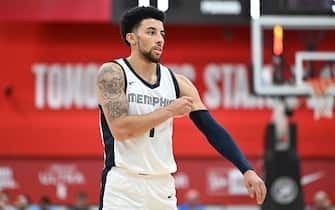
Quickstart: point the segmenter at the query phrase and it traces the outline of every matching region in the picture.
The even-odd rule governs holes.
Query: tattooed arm
[[[121,140],[140,135],[146,132],[165,121],[171,117],[183,115],[187,114],[191,111],[192,101],[191,97],[182,97],[176,100],[167,106],[145,115],[128,115],[128,105],[127,98],[124,91],[125,85],[125,80],[124,75],[120,66],[114,63],[106,63],[99,69],[97,80],[97,95],[99,104],[101,105],[110,129],[113,135],[117,140]]]

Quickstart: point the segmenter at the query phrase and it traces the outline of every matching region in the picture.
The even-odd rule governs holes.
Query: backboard
[[[307,81],[313,78],[335,79],[335,16],[277,16],[263,15],[258,18],[252,20],[252,29],[251,27],[252,38],[253,89],[257,95],[274,96],[288,96],[313,95],[313,90]],[[283,49],[281,55],[275,55],[273,50],[275,45],[273,41],[274,33],[274,27],[280,26],[283,32],[282,45]],[[328,87],[325,93],[331,95],[335,95],[335,85]]]

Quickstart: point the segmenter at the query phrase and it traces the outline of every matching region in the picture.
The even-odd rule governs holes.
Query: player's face
[[[163,51],[165,33],[163,24],[161,21],[154,19],[144,19],[140,24],[135,33],[136,37],[137,47],[139,51],[144,57],[150,61],[155,63],[159,62]]]

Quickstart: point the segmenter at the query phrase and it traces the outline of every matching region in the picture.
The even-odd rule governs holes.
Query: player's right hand
[[[178,98],[175,100],[170,104],[166,107],[172,114],[173,117],[181,117],[187,115],[192,111],[193,99],[192,97],[185,96],[181,96],[183,97]]]

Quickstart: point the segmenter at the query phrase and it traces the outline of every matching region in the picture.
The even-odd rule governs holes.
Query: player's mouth
[[[162,48],[158,46],[157,46],[153,48],[153,51],[157,54],[161,54],[162,52]]]

